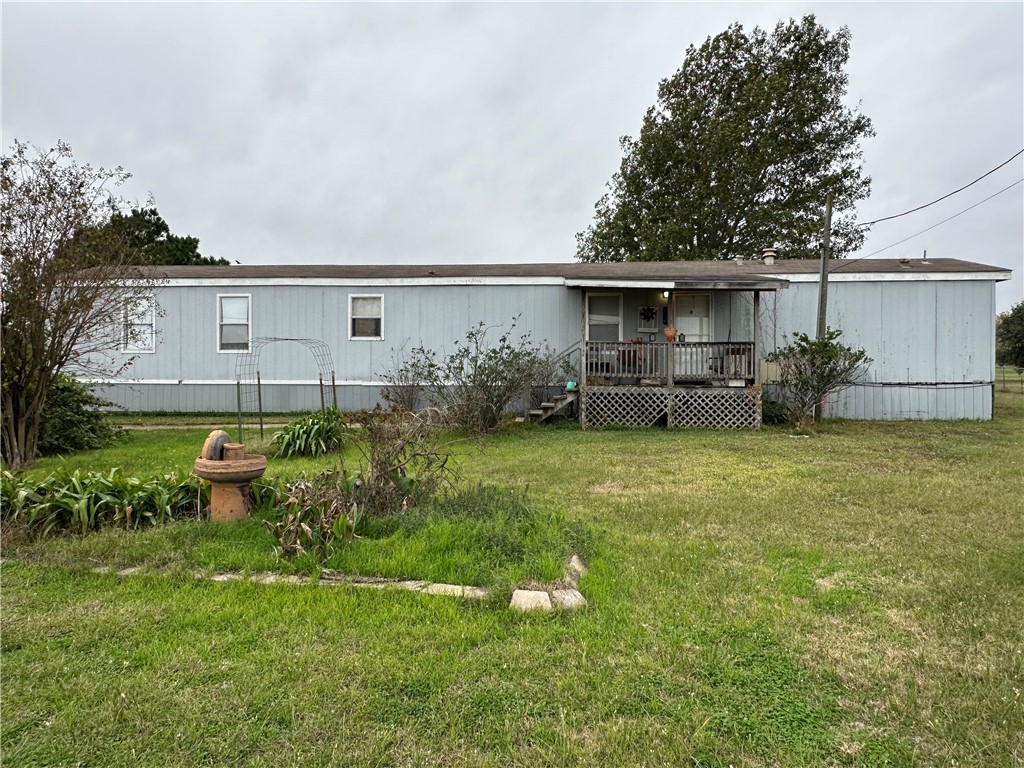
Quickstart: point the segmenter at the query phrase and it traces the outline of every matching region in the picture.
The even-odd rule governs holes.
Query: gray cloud
[[[846,23],[853,33],[849,94],[873,120],[879,136],[865,143],[865,166],[874,179],[874,194],[858,211],[864,221],[916,206],[967,182],[1022,147],[1024,136],[1024,10],[1020,4],[494,4],[3,4],[3,129],[5,148],[15,136],[44,146],[65,138],[80,160],[132,170],[128,194],[143,201],[150,191],[175,232],[200,237],[203,252],[249,263],[542,261],[573,259],[575,233],[590,223],[594,204],[619,162],[618,137],[636,133],[660,79],[678,69],[687,48],[736,20],[751,28],[812,11],[832,29]],[[1024,262],[1024,196],[1019,186],[958,219],[882,254],[950,256],[1015,268],[1015,281],[997,288],[1001,310],[1021,299]],[[976,202],[1024,175],[1019,160],[963,194],[916,215],[876,226],[864,254],[902,239]]]

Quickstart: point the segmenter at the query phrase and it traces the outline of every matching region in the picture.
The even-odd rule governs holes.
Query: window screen
[[[250,334],[250,298],[246,296],[220,296],[220,326],[219,347],[220,351],[248,351]]]
[[[612,295],[592,295],[588,297],[588,339],[594,341],[617,341],[621,340],[620,323],[620,294]]]
[[[382,296],[351,296],[351,338],[366,338],[377,339],[382,338]]]

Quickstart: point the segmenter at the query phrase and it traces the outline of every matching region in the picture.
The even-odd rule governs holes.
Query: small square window
[[[350,296],[350,339],[382,339],[382,296],[376,295],[374,296]]]
[[[225,352],[248,352],[251,338],[251,297],[247,295],[218,295],[219,332],[218,337],[219,342],[218,351]]]
[[[122,317],[121,348],[124,353],[155,353],[155,321],[156,307],[154,297],[150,296],[133,297],[125,300]]]

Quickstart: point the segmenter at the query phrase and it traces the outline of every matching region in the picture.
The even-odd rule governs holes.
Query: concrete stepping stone
[[[427,594],[442,595],[460,597],[482,598],[486,596],[486,591],[477,587],[449,584],[436,583],[425,586],[422,591]]]
[[[587,606],[587,601],[581,593],[575,589],[558,589],[552,591],[551,596],[552,605],[556,608],[564,610],[576,610]]]
[[[565,580],[577,587],[580,580],[588,571],[586,566],[577,554],[573,554],[567,563],[565,569]]]
[[[527,590],[517,589],[513,593],[509,607],[522,612],[535,611],[548,611],[552,610],[551,600],[547,592],[534,590]]]

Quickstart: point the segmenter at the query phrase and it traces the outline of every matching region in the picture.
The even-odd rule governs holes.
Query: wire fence
[[[1018,391],[1024,393],[1024,368],[1016,368],[1008,366],[996,368],[996,385],[998,390],[1003,391]]]

